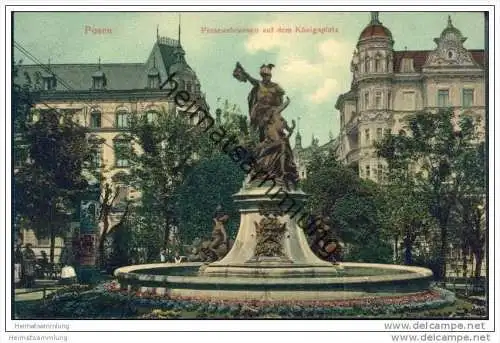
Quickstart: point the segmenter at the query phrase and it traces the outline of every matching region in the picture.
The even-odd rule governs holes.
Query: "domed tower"
[[[359,77],[361,78],[383,74],[392,73],[393,69],[392,65],[393,53],[393,40],[392,35],[389,29],[382,25],[378,17],[378,12],[371,12],[371,22],[364,28],[359,37],[357,45],[356,60],[358,64]]]
[[[392,97],[393,57],[393,40],[392,33],[379,21],[378,12],[371,12],[371,21],[362,31],[359,37],[351,68],[354,74],[354,78],[352,88],[357,92],[357,112],[359,120],[357,126],[356,144],[359,149],[358,164],[360,175],[368,179],[374,179],[374,172],[380,163],[373,145],[375,141],[381,138],[381,132],[386,132],[392,127],[392,110],[391,105]]]

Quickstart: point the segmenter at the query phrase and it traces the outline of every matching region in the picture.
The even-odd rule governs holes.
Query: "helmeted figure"
[[[243,68],[240,63],[237,63],[232,75],[241,82],[249,81],[253,87],[248,97],[250,124],[252,128],[258,131],[259,137],[259,142],[253,153],[257,162],[253,172],[263,178],[270,179],[286,184],[284,185],[296,184],[298,177],[297,169],[293,160],[293,154],[289,142],[289,138],[295,127],[295,121],[290,127],[280,113],[289,105],[289,98],[283,99],[285,92],[277,83],[271,81],[273,64],[263,64],[260,69],[261,81],[250,76]]]

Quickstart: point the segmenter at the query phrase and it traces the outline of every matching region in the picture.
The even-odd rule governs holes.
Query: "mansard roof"
[[[50,66],[28,65],[21,65],[16,79],[16,83],[23,84],[26,82],[25,73],[29,74],[31,80],[35,80],[34,76],[38,71],[42,75],[47,74],[47,69],[50,69],[50,73],[62,80],[66,87],[61,83],[58,83],[57,91],[89,91],[92,87],[92,76],[97,76],[96,72],[105,75],[107,82],[106,91],[121,90],[142,90],[148,87],[148,76],[153,68],[159,70],[163,80],[167,77],[166,73],[170,74],[173,66],[178,70],[181,69],[191,71],[191,77],[196,78],[195,74],[184,59],[179,63],[177,56],[181,48],[178,41],[165,37],[159,37],[153,48],[149,59],[142,63],[102,63],[50,64]],[[151,58],[155,54],[160,56],[156,61],[155,67]],[[179,64],[183,64],[183,68],[179,68]]]
[[[147,84],[147,76],[145,64],[141,63],[105,63],[100,65],[100,71],[106,75],[107,81],[106,90],[112,90],[144,89]],[[83,64],[51,64],[50,68],[52,72],[68,86],[71,90],[80,91],[86,91],[92,88],[92,77],[98,69],[99,65],[95,63],[91,64]],[[36,65],[22,65],[18,75],[19,81],[22,85],[25,72],[27,72],[33,81],[33,76],[37,71],[44,72],[44,67]],[[58,90],[69,90],[61,84]]]

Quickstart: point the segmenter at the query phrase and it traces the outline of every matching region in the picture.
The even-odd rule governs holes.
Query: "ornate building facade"
[[[310,145],[306,147],[303,147],[302,142],[302,136],[298,129],[295,138],[295,144],[293,150],[294,161],[298,170],[299,180],[303,180],[307,178],[308,170],[308,164],[312,159],[315,154],[322,154],[326,155],[330,154],[336,154],[336,150],[338,149],[338,140],[335,138],[331,138],[327,143],[320,145],[318,139],[313,136]]]
[[[378,181],[382,179],[385,166],[384,161],[377,158],[374,143],[388,133],[397,134],[404,133],[405,117],[420,110],[432,111],[444,107],[451,107],[456,115],[465,114],[472,116],[480,129],[484,134],[485,99],[484,50],[466,50],[463,45],[467,38],[454,26],[450,17],[440,36],[434,39],[436,46],[434,50],[407,50],[397,51],[393,50],[394,42],[391,31],[379,21],[378,12],[372,12],[371,22],[361,31],[351,62],[352,81],[350,90],[339,96],[335,107],[340,113],[339,158],[347,164],[357,167],[361,177]]]
[[[440,36],[434,39],[436,46],[433,50],[394,50],[394,41],[391,31],[380,22],[377,12],[372,12],[370,22],[361,32],[351,62],[352,81],[350,90],[339,96],[335,107],[340,113],[340,123],[339,146],[337,153],[340,160],[358,170],[360,177],[383,183],[385,175],[385,161],[378,158],[373,144],[387,134],[405,134],[405,117],[420,110],[435,111],[441,108],[452,108],[456,119],[461,115],[468,115],[473,118],[480,136],[484,140],[485,126],[485,50],[467,50],[463,45],[467,38],[454,26],[450,17]],[[457,266],[462,264],[461,250],[450,247],[449,265],[447,269],[449,276],[458,275]],[[474,265],[472,259],[468,265]],[[485,261],[482,268],[485,270]]]
[[[89,139],[94,141],[100,147],[94,156],[93,167],[99,170],[103,180],[101,184],[109,182],[121,188],[115,203],[116,220],[120,216],[120,205],[125,199],[132,200],[136,199],[141,195],[124,185],[123,181],[128,172],[129,162],[123,148],[133,144],[123,136],[129,126],[129,116],[133,113],[143,114],[149,120],[154,120],[157,113],[164,111],[175,114],[179,112],[172,97],[168,97],[169,87],[162,89],[162,85],[170,74],[176,73],[175,80],[179,83],[178,90],[186,90],[191,96],[190,102],[195,100],[199,107],[209,110],[197,76],[195,72],[186,61],[185,52],[182,46],[179,27],[179,38],[174,39],[157,35],[157,39],[146,61],[137,63],[102,63],[92,64],[62,64],[36,65],[20,65],[16,83],[20,84],[31,83],[35,90],[36,98],[35,112],[42,116],[45,110],[55,110],[71,114],[76,121],[89,129]],[[37,251],[49,249],[48,240],[44,238],[37,239],[31,230],[23,230],[23,243],[32,243]],[[60,248],[63,243],[62,238],[57,238],[56,245]]]

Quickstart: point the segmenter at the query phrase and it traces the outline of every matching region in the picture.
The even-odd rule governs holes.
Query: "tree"
[[[304,191],[310,195],[307,205],[308,211],[313,214],[331,218],[333,228],[337,233],[341,241],[350,246],[346,253],[346,259],[368,262],[390,262],[392,253],[383,231],[379,215],[377,199],[378,186],[373,182],[360,179],[358,175],[350,168],[337,161],[333,155],[327,156],[317,153],[308,164],[308,177],[303,184]]]
[[[258,143],[258,135],[256,130],[251,129],[249,123],[247,115],[242,114],[240,108],[234,104],[230,104],[228,100],[225,100],[223,104],[215,110],[214,128],[219,128],[224,131],[226,139],[223,142],[232,142],[232,144],[225,145],[213,140],[209,132],[202,133],[199,137],[200,143],[200,149],[199,153],[200,157],[212,157],[216,156],[220,153],[226,153],[233,147],[239,144],[249,151]]]
[[[128,219],[131,218],[127,215],[121,217],[122,218],[119,223],[114,226],[110,234],[112,240],[111,247],[111,251],[108,263],[108,270],[112,271],[117,268],[128,265],[132,262],[131,258],[133,246],[133,233],[132,228]],[[139,261],[135,261],[136,264]]]
[[[28,161],[19,167],[14,177],[14,207],[17,215],[21,217],[25,223],[35,230],[37,236],[49,237],[51,242],[50,253],[50,262],[54,261],[55,236],[64,234],[67,229],[76,200],[87,187],[87,182],[82,172],[91,159],[92,153],[92,148],[88,143],[86,137],[86,130],[74,122],[71,114],[50,109],[43,111],[35,111],[35,115],[40,117],[37,121],[26,123],[25,138],[29,155]]]
[[[429,215],[428,202],[424,194],[415,192],[415,189],[411,180],[405,180],[405,182],[400,182],[392,177],[391,183],[381,187],[380,193],[382,206],[379,206],[379,214],[385,229],[394,239],[397,253],[398,245],[400,238],[403,244],[404,255],[403,263],[407,265],[413,264],[413,255],[414,245],[418,238],[427,238],[435,223],[435,219]]]
[[[163,233],[162,246],[167,248],[171,227],[178,227],[179,223],[176,213],[177,201],[174,196],[176,189],[184,182],[186,174],[195,165],[200,147],[200,142],[199,138],[202,134],[202,128],[191,124],[189,120],[189,116],[170,113],[163,108],[161,112],[156,112],[155,118],[136,114],[132,117],[130,128],[130,135],[136,147],[131,151],[131,185],[141,193],[141,201],[139,211],[144,217],[144,221],[153,224],[155,228]]]
[[[115,224],[111,225],[111,216],[117,199],[120,194],[120,187],[112,186],[110,183],[106,183],[102,191],[100,202],[100,207],[98,221],[101,225],[99,225],[100,229],[99,231],[97,249],[98,263],[101,269],[105,268],[106,262],[105,243],[110,232],[114,232],[119,228],[123,227],[125,222],[128,218],[130,207],[130,202],[126,201],[124,210],[120,215],[120,219]],[[116,238],[117,234],[112,236]]]
[[[481,267],[485,254],[486,231],[485,222],[485,216],[486,172],[486,162],[485,144],[482,142],[473,146],[460,156],[458,163],[459,169],[455,176],[455,181],[459,189],[456,200],[456,215],[458,219],[458,224],[460,228],[460,237],[464,257],[469,250],[475,258],[474,277],[479,279],[481,272]],[[467,265],[465,260],[463,266],[463,273],[466,274],[467,270]]]
[[[13,172],[14,176],[18,172],[20,167],[25,165],[28,159],[28,151],[27,134],[28,124],[31,114],[31,110],[34,104],[32,94],[30,91],[31,86],[31,81],[28,77],[26,84],[22,85],[13,82],[12,87],[11,99],[12,107],[12,124],[13,136],[12,157]],[[16,210],[16,206],[12,206],[13,232],[13,237],[19,237],[20,234],[19,229],[22,219],[21,214]],[[18,75],[19,70],[18,65],[14,64],[13,66],[12,79],[15,80]],[[16,178],[14,178],[14,191],[16,191]],[[15,195],[14,200],[14,205],[16,205],[17,198]],[[18,63],[21,64],[22,60]]]
[[[181,185],[176,193],[176,199],[178,199],[178,215],[180,219],[180,233],[184,241],[191,242],[197,237],[202,238],[209,237],[213,227],[213,214],[217,205],[221,204],[224,210],[230,217],[228,232],[229,236],[236,233],[239,223],[239,214],[237,206],[231,197],[241,188],[244,177],[244,172],[226,155],[219,153],[212,157],[201,159],[186,177],[186,181]]]
[[[450,217],[458,199],[468,192],[462,183],[470,182],[470,174],[464,175],[464,162],[475,164],[482,163],[469,153],[477,143],[478,139],[473,121],[469,116],[462,116],[456,125],[452,109],[441,109],[435,113],[422,111],[408,117],[406,129],[409,130],[408,135],[388,135],[377,147],[379,157],[386,158],[390,178],[413,183],[415,192],[428,199],[428,207],[430,215],[437,221],[440,233],[439,261],[440,269],[439,273],[441,278],[446,277],[446,259],[450,234],[457,235],[454,231],[450,232]]]

